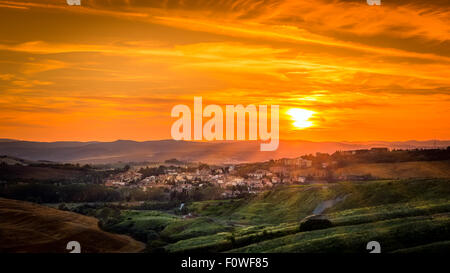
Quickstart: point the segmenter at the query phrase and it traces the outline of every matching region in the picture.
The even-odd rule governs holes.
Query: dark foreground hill
[[[98,227],[98,220],[94,218],[70,212],[62,211],[55,209],[26,202],[0,198],[0,252],[17,252],[34,253],[36,252],[67,253],[66,246],[69,241],[78,241],[81,245],[81,252],[139,252],[143,250],[145,245],[127,236],[114,234],[102,231]]]

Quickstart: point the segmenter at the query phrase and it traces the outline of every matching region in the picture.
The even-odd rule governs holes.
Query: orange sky
[[[180,0],[176,1],[112,0],[84,0],[81,7],[69,6],[62,0],[22,1],[0,1],[0,138],[47,141],[62,140],[92,140],[109,141],[119,139],[145,140],[170,138],[170,128],[175,119],[170,117],[172,106],[181,103],[192,106],[194,96],[203,96],[203,104],[280,104],[280,138],[319,141],[337,141],[450,139],[450,5],[448,1],[382,1],[382,6],[367,6],[366,1],[254,0]],[[295,129],[287,112],[292,107],[315,112],[310,119],[313,126],[300,130]]]

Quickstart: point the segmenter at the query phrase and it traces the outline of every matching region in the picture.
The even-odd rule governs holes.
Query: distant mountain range
[[[290,140],[280,141],[278,150],[271,152],[260,152],[260,142],[252,141],[232,141],[204,142],[161,140],[140,142],[128,140],[119,140],[111,142],[36,142],[5,139],[0,139],[0,155],[6,155],[29,160],[43,160],[61,162],[98,163],[135,162],[142,161],[159,162],[173,158],[185,161],[193,161],[209,163],[233,163],[266,161],[272,159],[297,157],[306,154],[313,154],[317,152],[332,153],[338,150],[348,150],[363,149],[375,147],[387,147],[392,149],[439,148],[450,146],[450,141],[446,140],[413,141],[402,141],[388,142],[382,141],[360,142],[316,142],[296,140]]]

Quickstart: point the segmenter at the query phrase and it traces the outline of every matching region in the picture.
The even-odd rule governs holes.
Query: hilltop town
[[[383,163],[396,163],[420,161],[449,160],[449,149],[407,150],[391,150],[381,147],[377,148],[343,151],[338,151],[332,154],[320,153],[293,158],[285,158],[258,163],[213,165],[209,165],[202,163],[183,162],[175,159],[167,160],[163,163],[143,164],[138,164],[129,168],[125,171],[110,176],[104,182],[106,186],[118,188],[124,187],[139,188],[144,191],[158,189],[173,195],[187,193],[208,187],[212,189],[223,198],[231,198],[249,194],[253,194],[282,185],[297,184],[330,183],[341,181],[361,181],[386,178],[369,172],[365,173],[358,172],[350,173],[345,171],[346,166],[358,164]]]

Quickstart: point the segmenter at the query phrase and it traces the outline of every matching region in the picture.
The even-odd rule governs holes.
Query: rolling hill
[[[67,253],[66,246],[69,241],[78,241],[81,245],[81,253],[114,252],[139,252],[146,248],[144,244],[124,235],[119,235],[106,232],[99,229],[97,219],[70,212],[63,211],[27,202],[0,198],[0,252],[41,253]]]
[[[346,182],[329,185],[290,186],[259,194],[251,200],[227,201],[222,200],[198,202],[189,205],[190,210],[200,216],[216,223],[222,223],[223,227],[230,227],[231,231],[224,230],[214,231],[207,235],[201,234],[178,239],[182,234],[189,234],[189,230],[197,228],[191,223],[177,231],[175,224],[168,225],[162,234],[170,232],[168,237],[175,241],[163,247],[168,252],[195,253],[210,252],[260,253],[267,252],[337,253],[367,253],[366,246],[367,242],[374,240],[381,243],[383,252],[430,252],[448,251],[450,247],[450,222],[449,179],[407,179],[364,182]],[[347,196],[333,206],[326,209],[323,213],[332,223],[333,227],[310,231],[299,231],[299,223],[302,218],[312,213],[319,205],[340,196]]]
[[[377,163],[355,164],[341,168],[339,168],[335,171],[335,175],[339,176],[354,175],[364,175],[369,174],[374,177],[387,179],[398,178],[424,178],[428,177],[441,178],[450,178],[450,160],[444,160],[442,161],[416,161],[406,162],[384,163]]]
[[[292,185],[262,192],[250,198],[221,200],[211,200],[188,203],[187,207],[191,217],[183,217],[163,211],[135,209],[125,209],[106,222],[104,228],[114,232],[127,234],[139,240],[147,242],[147,250],[153,252],[186,253],[224,252],[251,253],[274,252],[329,253],[367,253],[366,244],[374,240],[380,242],[383,252],[432,253],[444,253],[450,249],[450,195],[449,179],[404,179],[355,182],[341,182],[332,184]],[[304,218],[319,212],[331,222],[331,226],[314,230],[300,230],[299,225]],[[91,208],[94,213],[88,215],[106,215],[107,208]]]

